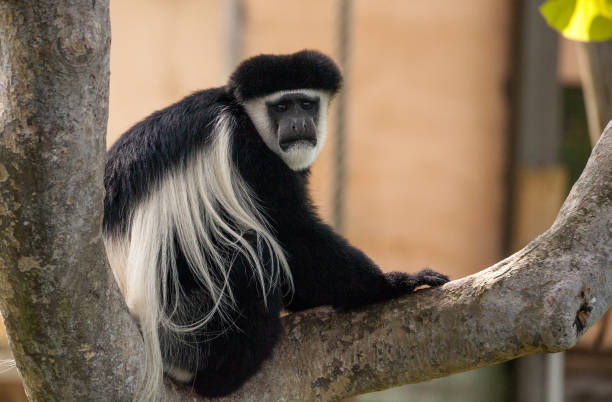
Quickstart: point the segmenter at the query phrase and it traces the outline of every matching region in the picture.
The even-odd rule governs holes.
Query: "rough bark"
[[[136,327],[128,315],[107,265],[100,233],[102,209],[109,70],[110,27],[107,1],[2,1],[0,6],[0,306],[15,358],[28,395],[33,400],[100,400],[100,394],[109,400],[127,399],[134,385],[140,362],[138,353],[142,348]]]
[[[142,343],[108,270],[100,236],[102,205],[102,178],[108,90],[108,1],[0,1],[0,257],[0,304],[17,362],[28,393],[33,400],[130,400],[142,370]],[[612,301],[612,125],[607,126],[582,176],[573,189],[553,226],[518,253],[479,273],[435,289],[426,289],[398,300],[343,314],[324,307],[287,316],[282,319],[285,331],[273,355],[256,375],[227,400],[334,400],[356,394],[429,379],[505,361],[531,352],[567,350],[609,307]],[[190,392],[168,382],[167,400],[192,400]]]

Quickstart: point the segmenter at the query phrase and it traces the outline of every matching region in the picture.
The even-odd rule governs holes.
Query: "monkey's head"
[[[342,79],[339,69],[330,58],[318,52],[307,50],[288,55],[260,55],[247,60],[240,64],[230,78],[229,88],[237,99],[244,107],[265,144],[285,162],[289,168],[298,171],[308,168],[318,156],[326,137],[327,113],[330,101],[340,88]]]

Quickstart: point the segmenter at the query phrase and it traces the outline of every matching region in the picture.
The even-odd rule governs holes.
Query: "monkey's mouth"
[[[308,137],[302,138],[295,138],[288,140],[281,140],[279,143],[281,150],[285,152],[295,147],[315,147],[317,143],[316,138]]]

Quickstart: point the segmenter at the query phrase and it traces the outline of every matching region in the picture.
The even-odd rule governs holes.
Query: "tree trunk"
[[[137,382],[142,346],[136,327],[128,314],[106,262],[100,231],[103,206],[103,177],[108,98],[110,30],[107,1],[2,1],[0,6],[0,305],[14,355],[28,395],[32,400],[127,400]]]

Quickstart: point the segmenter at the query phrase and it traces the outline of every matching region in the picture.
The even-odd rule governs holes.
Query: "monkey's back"
[[[207,146],[210,141],[215,119],[223,105],[230,105],[232,100],[223,87],[196,92],[174,104],[153,113],[126,131],[113,145],[108,152],[104,180],[105,189],[103,229],[106,233],[123,234],[131,212],[142,200],[144,195],[149,193],[163,178],[159,172],[168,172],[184,164],[196,152]]]

